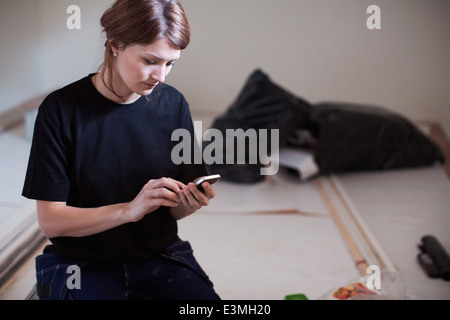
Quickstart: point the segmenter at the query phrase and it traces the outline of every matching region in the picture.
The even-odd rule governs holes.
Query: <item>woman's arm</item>
[[[80,208],[67,206],[65,202],[56,202],[37,200],[37,210],[39,225],[42,232],[48,238],[67,236],[78,237],[90,235],[104,231],[128,222],[126,212],[126,204],[118,204],[95,208]]]
[[[150,180],[141,190],[134,200],[130,202],[111,205],[94,208],[80,208],[69,206],[64,202],[41,201],[37,200],[37,211],[39,224],[41,229],[45,236],[49,238],[67,236],[78,237],[87,236],[111,229],[125,223],[138,221],[143,218],[146,214],[153,212],[161,206],[174,207],[178,206],[181,202],[178,192],[185,186],[181,183],[170,178],[163,178],[155,180]]]

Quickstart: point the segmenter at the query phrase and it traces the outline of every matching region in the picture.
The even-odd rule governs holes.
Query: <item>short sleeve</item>
[[[37,117],[35,123],[32,143],[22,195],[27,198],[39,200],[54,201],[66,201],[70,185],[68,176],[67,151],[61,128],[61,113],[56,111],[58,108],[58,101],[49,96],[44,101],[39,108]]]

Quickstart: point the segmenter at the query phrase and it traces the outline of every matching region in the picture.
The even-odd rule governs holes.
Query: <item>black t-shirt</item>
[[[149,180],[164,177],[170,177],[186,183],[207,172],[203,164],[174,164],[171,158],[172,149],[180,141],[170,141],[173,131],[180,128],[188,129],[192,138],[192,148],[195,141],[194,131],[188,104],[181,93],[172,87],[164,84],[154,90],[148,100],[143,96],[132,104],[118,104],[107,99],[96,90],[91,80],[92,74],[48,95],[38,110],[30,156],[22,195],[30,199],[66,202],[69,206],[90,208],[132,201]],[[92,261],[139,261],[163,250],[178,239],[177,222],[170,216],[168,207],[161,207],[137,222],[125,224],[94,235],[82,237],[58,237],[50,239],[52,243],[51,249],[59,256]]]

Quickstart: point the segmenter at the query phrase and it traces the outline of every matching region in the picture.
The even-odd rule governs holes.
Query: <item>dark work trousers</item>
[[[45,253],[36,257],[37,294],[40,300],[129,300],[137,299],[156,300],[221,300],[214,290],[212,282],[196,260],[189,242],[180,240],[171,245],[166,251],[145,261],[137,263],[125,263],[91,264],[86,262],[60,258],[50,253]]]

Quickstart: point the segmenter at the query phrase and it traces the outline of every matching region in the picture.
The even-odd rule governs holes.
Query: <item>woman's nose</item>
[[[152,78],[157,81],[161,83],[162,83],[165,81],[166,73],[165,66],[161,66],[157,68],[156,69],[152,74]]]

